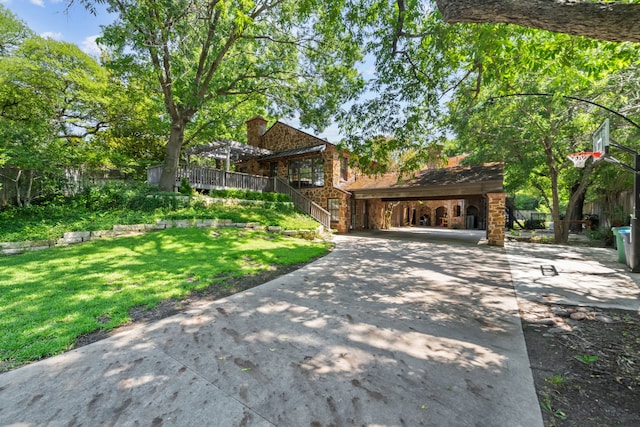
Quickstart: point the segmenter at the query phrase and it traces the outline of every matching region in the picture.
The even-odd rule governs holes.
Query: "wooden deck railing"
[[[187,178],[192,188],[199,189],[221,189],[230,188],[262,192],[271,191],[272,185],[272,180],[266,177],[235,172],[230,172],[222,170],[196,166],[180,166],[177,171],[176,175],[175,188],[179,187],[183,178]],[[162,170],[162,165],[147,168],[147,184],[156,185],[160,182],[160,177]]]
[[[196,166],[181,166],[177,169],[175,188],[179,187],[183,178],[187,178],[192,188],[199,189],[223,189],[227,188],[240,189],[261,192],[277,192],[289,195],[293,204],[301,211],[310,215],[328,229],[330,229],[330,213],[312,200],[289,185],[285,180],[276,177],[272,178],[265,177]],[[159,185],[163,164],[147,168],[147,183],[151,185]]]

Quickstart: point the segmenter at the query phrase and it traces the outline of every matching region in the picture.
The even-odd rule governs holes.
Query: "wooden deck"
[[[289,195],[292,202],[299,210],[309,215],[321,223],[325,228],[330,229],[330,213],[312,200],[289,185],[285,180],[276,177],[272,178],[197,166],[180,166],[176,174],[175,190],[179,188],[183,178],[187,178],[192,188],[200,190],[221,189],[238,189],[259,192],[276,192]],[[147,169],[147,183],[154,186],[159,184],[163,165],[157,165]]]
[[[181,183],[184,178],[188,179],[192,188],[200,190],[223,189],[240,189],[261,192],[273,192],[273,180],[267,177],[227,171],[211,168],[191,166],[192,167],[180,166],[176,174],[175,189],[179,188]],[[147,169],[147,183],[151,185],[155,185],[159,184],[163,165],[158,165]]]

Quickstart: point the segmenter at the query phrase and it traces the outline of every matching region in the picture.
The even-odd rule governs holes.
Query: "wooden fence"
[[[293,204],[300,210],[317,220],[326,228],[330,229],[330,213],[303,194],[291,187],[285,180],[276,177],[272,178],[203,167],[195,166],[179,166],[174,187],[178,188],[183,178],[188,178],[191,188],[200,189],[224,189],[229,188],[263,192],[277,192],[289,195]],[[163,165],[147,168],[147,183],[151,185],[159,184]]]

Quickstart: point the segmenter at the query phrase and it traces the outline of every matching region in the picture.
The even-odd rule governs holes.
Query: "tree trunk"
[[[14,179],[16,194],[16,202],[17,206],[21,207],[23,206],[21,198],[20,183],[21,176],[22,174],[22,170],[20,169],[17,174],[15,181]]]
[[[30,206],[31,204],[32,196],[32,192],[34,177],[34,172],[33,170],[29,170],[28,175],[28,181],[27,188],[24,200],[24,206]]]
[[[391,223],[393,211],[394,208],[400,204],[400,202],[386,202],[384,210],[384,216],[382,228],[385,229],[390,229],[391,227]]]
[[[554,242],[558,244],[567,243],[568,241],[568,219],[566,216],[561,219],[560,212],[559,201],[557,193],[557,183],[555,189],[552,189],[553,194],[552,199],[553,197],[552,212],[552,218],[554,225]]]
[[[570,219],[575,221],[579,221],[583,219],[583,212],[584,204],[586,193],[586,189],[583,189],[580,194],[577,194],[577,199]],[[581,232],[583,228],[583,224],[579,223],[570,226],[570,230],[573,232]],[[573,186],[571,190],[571,195],[576,194],[579,189],[580,185],[579,183]]]
[[[174,191],[176,180],[177,171],[186,126],[183,120],[174,120],[172,124],[169,140],[166,146],[164,165],[161,175],[159,186],[160,190],[170,192]]]
[[[502,23],[511,24],[609,41],[623,41],[640,42],[640,4],[633,4],[556,0],[436,0],[437,5],[447,23]]]

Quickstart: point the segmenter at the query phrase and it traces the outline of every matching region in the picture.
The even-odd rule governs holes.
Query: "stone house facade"
[[[286,181],[297,190],[331,213],[331,227],[342,233],[349,231],[349,207],[350,193],[340,187],[349,181],[353,176],[354,172],[348,165],[349,154],[338,150],[334,144],[280,122],[276,123],[267,130],[267,122],[263,117],[256,116],[247,121],[247,144],[269,150],[274,154],[259,157],[236,164],[237,170],[251,174],[267,176],[276,176]]]
[[[383,229],[391,227],[411,225],[456,228],[486,229],[488,243],[503,246],[504,236],[504,203],[506,195],[502,190],[502,164],[497,163],[473,166],[461,166],[458,158],[449,167],[426,169],[405,177],[394,174],[372,177],[360,174],[349,166],[349,153],[339,150],[334,144],[280,122],[276,123],[267,129],[267,119],[257,116],[247,121],[247,144],[268,150],[273,154],[260,156],[235,164],[238,171],[257,175],[279,177],[331,213],[331,227],[341,233],[359,229]]]

